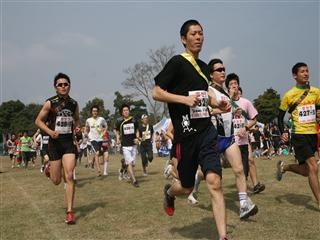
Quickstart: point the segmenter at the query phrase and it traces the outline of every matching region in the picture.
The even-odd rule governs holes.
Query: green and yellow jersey
[[[317,129],[318,125],[316,121],[316,109],[320,107],[320,89],[310,86],[310,90],[307,96],[298,105],[291,114],[292,122],[293,124],[292,129],[292,133],[297,134],[316,134],[318,133]],[[304,92],[307,86],[294,86],[287,92],[285,94],[281,101],[280,108],[281,110],[286,111],[290,109],[290,108]]]

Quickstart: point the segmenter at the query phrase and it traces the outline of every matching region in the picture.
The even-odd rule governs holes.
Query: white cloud
[[[221,49],[216,53],[211,54],[210,59],[216,58],[220,58],[224,63],[226,65],[228,65],[232,60],[236,58],[236,55],[234,53],[232,48],[230,47],[226,47]]]
[[[26,47],[22,47],[16,44],[12,43],[3,43],[3,69],[6,71],[15,71],[21,69],[21,66],[28,64],[35,66],[39,64],[48,63],[56,63],[63,60],[68,50],[72,47],[76,48],[87,47],[85,48],[98,46],[98,43],[96,39],[90,36],[79,33],[62,33],[56,34],[41,42],[32,43]]]
[[[70,33],[62,32],[64,33],[56,34],[54,35],[56,36],[51,37],[49,41],[50,44],[61,47],[62,46],[81,46],[92,47],[97,46],[98,43],[96,39],[95,38],[84,34],[78,33]]]

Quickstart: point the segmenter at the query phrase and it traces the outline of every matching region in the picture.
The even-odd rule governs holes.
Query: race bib
[[[72,131],[73,117],[57,116],[56,121],[55,127],[55,131],[56,131],[60,134],[68,134],[72,133]]]
[[[238,135],[239,132],[241,128],[243,128],[245,125],[245,119],[243,118],[236,118],[231,121],[233,121],[234,135]]]
[[[49,136],[43,136],[43,144],[48,144],[49,142]]]
[[[301,106],[297,108],[298,114],[298,119],[299,123],[312,123],[316,122],[316,112],[315,105],[313,104],[309,104],[311,105],[307,105]]]
[[[127,123],[129,124],[124,124],[123,127],[123,131],[124,135],[134,134],[135,133],[134,128],[134,123]]]
[[[208,107],[208,103],[209,99],[208,100],[208,95],[207,91],[189,91],[189,96],[194,95],[199,95],[198,100],[199,98],[199,102],[198,105],[194,107],[190,107],[190,118],[192,119],[205,118],[209,117]]]

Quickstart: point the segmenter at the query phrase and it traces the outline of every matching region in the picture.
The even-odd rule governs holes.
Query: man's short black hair
[[[99,113],[99,107],[97,105],[93,105],[90,110],[91,113],[93,109],[96,108]]]
[[[297,74],[300,67],[307,67],[307,64],[302,62],[299,62],[295,64],[292,68],[292,74]]]
[[[223,64],[223,61],[220,59],[216,58],[211,60],[210,60],[208,64],[210,71],[210,73],[213,73],[213,66],[218,63]]]
[[[67,80],[69,84],[71,84],[70,81],[70,80],[69,76],[65,74],[60,72],[60,73],[57,74],[54,79],[54,85],[56,88],[56,84],[59,79],[63,78]]]
[[[189,27],[193,25],[199,25],[201,28],[202,30],[202,27],[200,23],[197,20],[191,19],[189,20],[186,21],[186,23],[185,21],[181,27],[180,32],[180,36],[182,37],[184,36],[185,38],[189,30]]]
[[[122,104],[119,110],[119,113],[122,115],[123,108],[127,107],[129,110],[130,112],[130,108],[128,104],[124,103],[125,104]]]
[[[232,80],[236,80],[238,84],[239,85],[240,85],[239,78],[239,76],[238,75],[234,73],[229,73],[231,74],[228,74],[225,81],[225,85],[228,90],[229,86],[229,82]]]

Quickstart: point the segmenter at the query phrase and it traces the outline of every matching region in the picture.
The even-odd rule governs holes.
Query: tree
[[[114,106],[115,110],[114,114],[110,117],[112,122],[112,126],[114,126],[117,119],[119,119],[121,116],[119,110],[122,105],[123,104],[127,104],[130,108],[130,115],[134,117],[136,119],[140,119],[142,114],[146,114],[147,112],[147,108],[145,102],[142,100],[135,101],[133,100],[131,95],[122,95],[120,92],[116,91],[115,94],[116,98],[114,100]]]
[[[22,110],[23,110],[25,106],[20,100],[15,100],[17,101],[10,100],[12,101],[4,102],[2,103],[0,107],[0,128],[1,134],[5,134],[11,132],[13,132],[13,128],[12,130],[11,125],[19,116],[18,113]]]
[[[109,113],[110,115],[110,111],[104,107],[104,102],[102,99],[98,98],[94,98],[94,99],[88,101],[85,106],[81,111],[80,114],[80,118],[81,126],[83,126],[84,125],[87,118],[91,117],[91,107],[94,106],[98,106],[99,110],[99,116],[105,118],[109,125],[110,118]]]
[[[21,110],[18,114],[17,118],[12,122],[11,127],[13,132],[16,133],[20,131],[27,131],[29,136],[33,135],[36,131],[37,127],[34,122],[42,107],[42,105],[38,104],[31,103],[31,104],[26,105],[24,109]]]
[[[264,123],[269,123],[273,121],[278,115],[280,103],[280,94],[277,93],[274,89],[270,88],[263,93],[263,94],[258,96],[258,98],[254,100],[254,105],[258,111],[259,115],[258,116],[258,121]]]
[[[19,100],[14,101],[13,100],[6,102],[2,103],[0,107],[0,128],[1,134],[13,133],[17,133],[21,131],[25,130],[29,132],[29,134],[33,134],[37,128],[34,122],[42,106],[42,105],[38,104],[30,103],[32,104],[25,105]]]
[[[135,95],[142,96],[147,102],[150,108],[150,112],[151,112],[155,122],[156,122],[159,115],[163,116],[167,116],[168,114],[167,104],[164,104],[157,101],[153,100],[152,95],[152,89],[154,86],[154,77],[162,70],[165,65],[169,60],[175,53],[175,46],[174,45],[170,46],[164,46],[154,51],[150,49],[147,54],[149,58],[149,63],[143,62],[136,64],[132,67],[125,69],[124,72],[129,75],[126,80],[121,84],[126,88],[132,90]],[[160,113],[161,109],[164,110]]]

